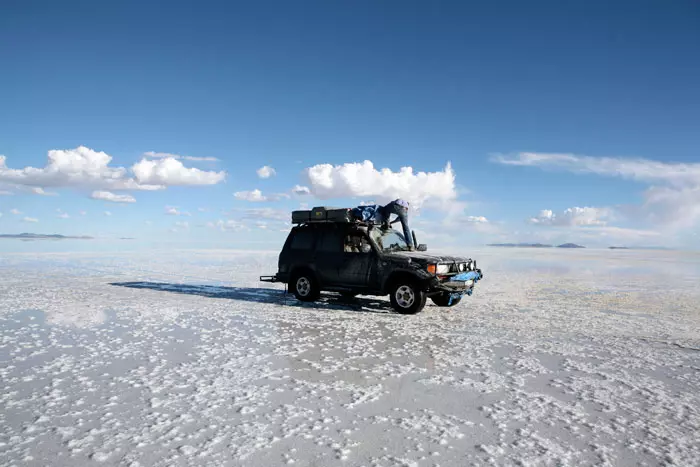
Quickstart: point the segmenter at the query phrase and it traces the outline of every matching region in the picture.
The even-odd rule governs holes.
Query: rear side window
[[[329,230],[324,232],[319,241],[317,248],[318,251],[330,253],[338,253],[342,252],[342,237],[341,233],[337,230]]]
[[[294,250],[308,250],[312,248],[313,242],[313,232],[309,230],[298,230],[294,235],[290,244],[290,248]]]

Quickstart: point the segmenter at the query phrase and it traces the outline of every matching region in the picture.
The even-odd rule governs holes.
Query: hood
[[[429,254],[431,253],[416,251],[396,251],[394,252],[385,253],[385,257],[402,261],[405,261],[409,260],[423,265],[431,263],[442,263],[465,262],[469,262],[470,258],[457,256]]]

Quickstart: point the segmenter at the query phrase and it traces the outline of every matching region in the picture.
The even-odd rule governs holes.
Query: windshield
[[[395,230],[391,229],[384,230],[377,228],[371,230],[371,235],[373,239],[377,244],[378,247],[383,251],[409,251],[408,246],[403,235]]]

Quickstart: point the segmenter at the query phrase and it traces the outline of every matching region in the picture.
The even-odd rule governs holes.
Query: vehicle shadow
[[[177,283],[168,283],[141,281],[131,282],[113,282],[109,285],[139,289],[146,289],[167,292],[225,299],[308,308],[333,309],[351,311],[391,314],[395,313],[389,302],[378,297],[361,297],[347,298],[331,292],[324,292],[319,300],[315,302],[302,302],[296,299],[292,293],[285,293],[285,290],[265,288],[216,286],[212,285],[197,285]]]

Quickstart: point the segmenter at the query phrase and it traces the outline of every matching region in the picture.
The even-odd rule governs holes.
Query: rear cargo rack
[[[297,210],[292,212],[292,224],[300,224],[312,222],[325,222],[348,223],[354,222],[354,217],[350,208],[319,207],[315,207],[310,210]]]

